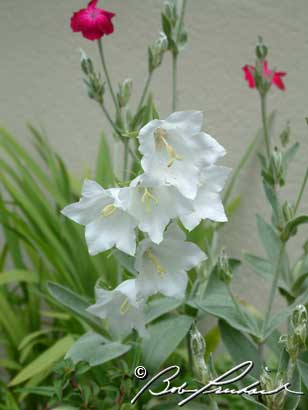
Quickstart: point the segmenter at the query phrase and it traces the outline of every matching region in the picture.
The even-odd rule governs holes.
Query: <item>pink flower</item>
[[[279,72],[281,71],[274,72],[270,69],[268,67],[268,63],[265,59],[263,65],[263,76],[267,79],[271,81],[271,83],[276,85],[278,89],[285,90],[285,86],[282,79],[286,74],[286,72]],[[249,88],[256,88],[254,72],[255,71],[255,67],[251,65],[244,65],[246,66],[242,67],[243,71],[244,71],[245,79],[248,83]]]
[[[99,40],[102,36],[111,34],[114,30],[114,28],[111,20],[115,15],[115,14],[102,9],[96,7],[98,0],[91,0],[86,8],[75,12],[71,18],[71,27],[74,32],[81,32],[84,37],[90,40]]]

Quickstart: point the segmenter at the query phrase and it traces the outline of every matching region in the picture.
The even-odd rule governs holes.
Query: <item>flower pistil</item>
[[[151,250],[152,249],[147,249],[145,253],[145,254],[151,262],[152,262],[156,269],[157,273],[159,273],[162,277],[166,272],[165,268],[161,265],[158,259],[153,253]]]
[[[170,158],[169,162],[168,162],[167,166],[170,167],[172,166],[175,160],[179,160],[177,161],[183,160],[183,157],[179,156],[176,152],[174,148],[168,143],[166,139],[167,137],[167,131],[162,128],[157,128],[154,132],[154,137],[157,150],[158,149],[160,149],[165,148]]]

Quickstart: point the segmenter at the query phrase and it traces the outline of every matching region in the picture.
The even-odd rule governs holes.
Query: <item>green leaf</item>
[[[146,306],[145,309],[145,323],[149,323],[153,321],[159,317],[179,307],[182,303],[182,302],[177,299],[173,298],[165,297],[160,297],[150,301]]]
[[[184,315],[172,317],[169,318],[154,324],[148,327],[149,337],[142,340],[143,363],[149,371],[154,371],[161,366],[166,359],[174,352],[179,344],[188,332],[194,319]]]
[[[121,251],[117,250],[115,250],[112,254],[116,259],[118,263],[130,273],[136,276],[137,276],[138,273],[134,267],[135,259],[135,258]]]
[[[308,388],[308,363],[305,362],[305,361],[298,359],[297,362],[297,367],[298,369],[303,382],[306,387],[307,390]]]
[[[279,255],[281,244],[281,242],[278,236],[270,225],[265,222],[261,216],[257,215],[257,225],[260,239],[263,245],[264,249],[268,256],[269,260],[275,265]]]
[[[16,391],[19,392],[30,394],[32,394],[45,397],[52,397],[54,393],[54,388],[52,387],[45,386],[41,386],[39,387],[31,387],[17,388]]]
[[[99,320],[85,310],[89,307],[89,303],[83,298],[72,291],[63,286],[59,285],[55,283],[49,282],[48,287],[49,292],[54,299],[62,305],[71,311],[75,313],[80,317],[96,327],[101,328],[101,324],[100,320]]]
[[[20,364],[12,360],[8,359],[0,359],[0,367],[5,368],[3,369],[16,370],[20,370],[21,366]]]
[[[253,361],[254,366],[250,374],[256,378],[258,378],[260,374],[261,370],[261,363],[259,355],[257,350],[256,345],[240,332],[227,324],[227,322],[220,320],[219,323],[220,330],[223,343],[232,358],[236,364],[241,363],[247,361]]]
[[[162,25],[163,31],[169,40],[171,36],[172,32],[172,26],[170,21],[168,17],[167,17],[163,12],[161,16],[162,20]]]
[[[55,330],[52,328],[50,329],[44,329],[33,332],[28,334],[23,338],[18,347],[19,350],[21,350],[27,345],[37,338],[43,335],[45,335],[49,332],[51,332]]]
[[[306,272],[304,273],[299,275],[294,282],[292,286],[292,293],[298,296],[299,292],[300,292],[303,285],[308,277],[308,272]]]
[[[285,174],[286,174],[288,167],[290,163],[294,158],[298,150],[300,145],[299,143],[294,143],[289,149],[284,152],[283,157],[283,166]]]
[[[307,224],[308,222],[308,215],[302,215],[288,222],[285,228],[284,232],[285,232],[287,236],[291,235],[293,230],[299,226],[303,224]]]
[[[263,184],[265,193],[268,200],[272,208],[273,212],[273,218],[272,220],[274,225],[277,225],[279,218],[280,208],[276,192],[271,185],[269,185],[264,179]]]
[[[268,280],[272,280],[273,278],[273,265],[267,260],[254,255],[249,254],[245,254],[244,257],[244,261],[249,265],[253,272],[257,273],[259,275],[263,278]]]
[[[280,324],[286,320],[293,312],[295,307],[300,304],[306,304],[308,301],[308,292],[305,292],[304,294],[295,300],[292,304],[285,308],[281,310],[276,314],[272,316],[268,324],[265,334],[265,338],[269,337],[272,333],[272,332],[278,328]]]
[[[298,408],[298,405],[302,396],[294,394],[288,393],[283,409],[284,410],[294,410]],[[299,370],[296,366],[294,372],[292,379],[290,388],[292,391],[301,392],[301,380]]]
[[[105,188],[108,188],[114,185],[114,179],[113,168],[110,154],[109,149],[107,142],[106,136],[103,134],[100,139],[100,143],[97,156],[96,169],[96,181],[100,184]]]
[[[82,361],[86,362],[91,366],[97,366],[112,360],[116,358],[121,356],[130,350],[131,346],[120,344],[122,343],[108,341],[107,339],[98,334],[93,332],[89,332],[81,337],[71,348],[67,353],[65,358],[69,358],[75,363]]]
[[[40,355],[32,362],[21,370],[13,380],[8,384],[11,386],[15,386],[24,382],[37,375],[42,372],[48,368],[54,363],[63,358],[63,357],[74,342],[73,338],[71,336],[67,336],[57,342],[52,346]]]
[[[240,205],[241,203],[241,196],[237,195],[239,196],[237,196],[229,202],[228,203],[225,208],[226,214],[229,220],[231,218]],[[220,224],[219,226],[221,226]]]
[[[39,283],[39,278],[37,274],[33,272],[31,272],[24,270],[19,270],[14,270],[8,271],[0,274],[0,286],[2,285],[6,285],[15,282]]]
[[[243,319],[238,313],[235,308],[226,286],[216,275],[211,275],[204,295],[201,300],[197,298],[189,300],[187,304],[202,311],[209,313],[212,315],[225,320],[235,328],[241,331],[250,333],[260,337],[258,327],[253,317],[246,311],[245,312],[247,318],[247,322],[243,324]]]

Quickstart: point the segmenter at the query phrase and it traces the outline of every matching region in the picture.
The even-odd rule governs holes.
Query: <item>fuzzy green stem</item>
[[[149,88],[152,78],[152,72],[149,72],[146,80],[142,94],[139,102],[136,114],[139,112],[142,107],[143,104]]]
[[[224,192],[223,197],[223,203],[226,205],[228,201],[233,190],[235,184],[240,173],[242,169],[246,164],[254,150],[255,147],[259,139],[259,131],[255,136],[254,138],[248,146],[242,157],[240,161],[234,170],[227,188]]]
[[[264,137],[266,150],[267,157],[268,161],[270,158],[271,150],[270,137],[268,129],[268,126],[266,112],[266,95],[262,94],[260,94],[261,106],[261,112],[263,128]]]
[[[265,339],[265,335],[270,318],[274,300],[278,286],[279,279],[281,270],[280,268],[286,244],[285,242],[281,242],[278,258],[276,263],[276,267],[273,280],[269,297],[266,310],[265,319],[263,323],[263,327],[262,331],[263,339]]]
[[[177,60],[178,56],[177,53],[173,52],[172,55],[172,111],[175,112],[177,107]]]
[[[194,367],[193,361],[193,357],[192,353],[191,344],[190,332],[188,332],[186,336],[187,350],[188,356],[189,368],[192,375],[194,370],[193,365]]]
[[[97,43],[98,43],[99,52],[103,68],[107,83],[107,84],[115,106],[117,114],[119,111],[118,103],[114,92],[107,67],[104,55],[102,42],[100,38]]]
[[[179,35],[181,31],[184,20],[185,12],[186,10],[187,0],[183,0],[182,2],[182,6],[181,10],[180,17],[178,25],[177,36],[177,42],[179,39]]]
[[[125,149],[126,141],[126,137],[123,137],[122,133],[121,132],[116,125],[112,119],[108,111],[102,102],[100,105],[108,121],[113,129],[120,139],[121,141],[124,145],[124,149]],[[130,154],[134,160],[138,160],[138,159],[134,152],[130,149],[129,144],[127,144],[127,150]]]
[[[128,163],[129,145],[129,141],[127,138],[124,143],[124,157],[123,174],[123,181],[125,181],[127,180],[128,172]]]
[[[308,170],[307,168],[301,187],[295,204],[294,211],[295,215],[297,213],[301,200],[306,186],[308,179]]]
[[[247,323],[247,318],[246,318],[244,313],[240,307],[232,291],[230,284],[227,284],[227,289],[230,296],[232,300],[234,306],[238,314],[241,318],[243,322],[243,326],[244,325]]]

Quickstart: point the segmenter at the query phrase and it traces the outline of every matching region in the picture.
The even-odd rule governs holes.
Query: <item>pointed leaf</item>
[[[116,342],[111,342],[102,336],[98,334],[93,332],[89,332],[80,338],[71,348],[66,355],[66,358],[69,358],[75,363],[82,361],[86,362],[91,366],[97,366],[112,360],[116,358],[121,356],[130,350],[131,346],[126,345]]]
[[[178,316],[172,317],[154,324],[148,327],[149,337],[143,339],[142,344],[143,360],[143,364],[149,371],[153,371],[160,367],[163,363],[176,349],[179,344],[188,332],[194,319],[184,315]]]

